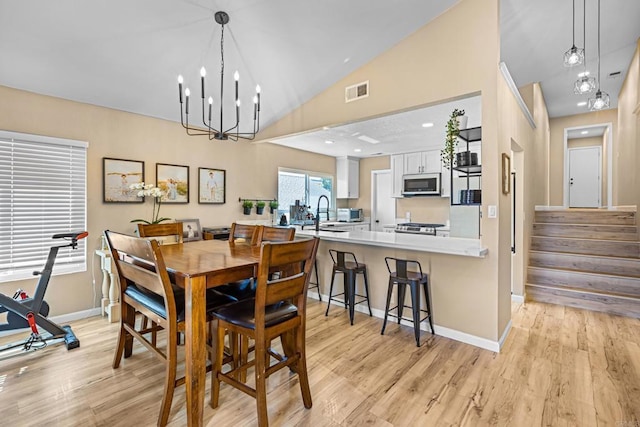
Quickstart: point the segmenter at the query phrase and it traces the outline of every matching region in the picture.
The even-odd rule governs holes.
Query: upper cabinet
[[[392,197],[397,198],[402,198],[402,177],[404,173],[404,154],[390,155],[390,162],[392,178]]]
[[[355,198],[359,198],[359,160],[347,157],[336,158],[337,191],[336,194],[336,198],[342,199]]]
[[[404,173],[407,174],[436,173],[441,172],[440,152],[437,149],[432,151],[428,151],[412,153],[408,153],[404,155]]]

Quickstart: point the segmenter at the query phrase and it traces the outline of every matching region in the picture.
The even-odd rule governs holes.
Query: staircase
[[[610,313],[624,316],[640,318],[640,250],[635,211],[571,210],[536,211],[531,244],[526,291],[527,299]]]

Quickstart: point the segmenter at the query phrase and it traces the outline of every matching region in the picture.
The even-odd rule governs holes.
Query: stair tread
[[[621,298],[627,300],[640,301],[640,297],[632,295],[613,292],[609,292],[594,290],[586,290],[582,288],[578,288],[570,286],[558,286],[543,284],[539,284],[527,282],[526,286],[564,291],[575,293],[591,294],[601,296]]]
[[[584,270],[579,270],[567,268],[559,267],[551,267],[530,265],[529,264],[528,269],[543,270],[559,271],[571,273],[576,273],[594,276],[602,276],[616,278],[626,278],[632,280],[640,280],[640,276],[635,276],[623,275],[612,273],[606,273],[596,272]]]
[[[590,258],[602,258],[614,260],[627,260],[630,262],[640,262],[638,258],[632,257],[616,256],[608,255],[588,254],[567,252],[563,252],[547,251],[536,249],[530,249],[529,253],[551,254],[559,256],[576,256]]]

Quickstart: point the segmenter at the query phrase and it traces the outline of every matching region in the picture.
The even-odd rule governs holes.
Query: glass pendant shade
[[[578,48],[574,45],[568,50],[564,54],[564,65],[567,67],[571,67],[583,64],[584,58],[584,49]]]
[[[590,98],[588,102],[588,107],[590,111],[597,111],[609,108],[610,104],[610,100],[609,95],[605,92],[598,90],[596,93],[595,98]]]
[[[583,76],[576,81],[574,85],[574,93],[578,95],[588,94],[595,90],[596,86],[596,79],[593,77]]]

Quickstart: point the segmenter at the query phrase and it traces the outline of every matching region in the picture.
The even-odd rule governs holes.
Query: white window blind
[[[33,271],[42,269],[51,246],[61,244],[66,241],[52,239],[53,234],[86,230],[86,161],[87,143],[42,136],[0,131],[0,282],[15,280],[31,277]],[[66,249],[59,251],[54,268],[54,274],[86,271],[86,252],[85,241],[81,240],[77,250]]]

